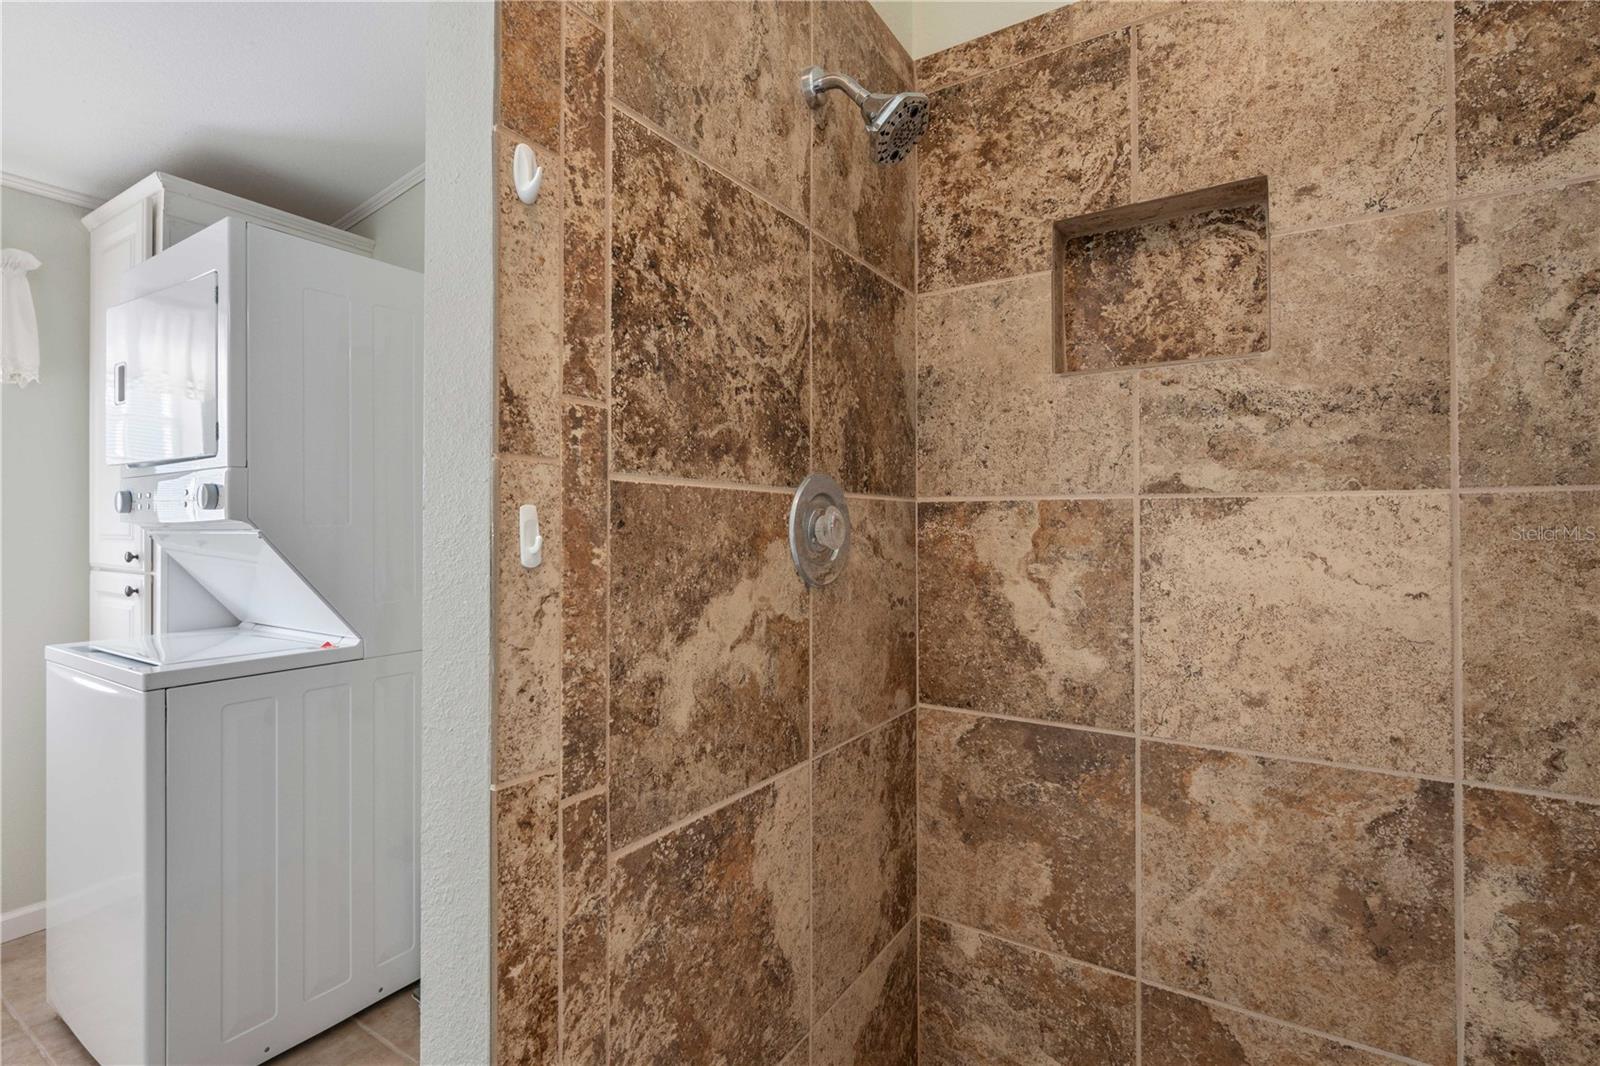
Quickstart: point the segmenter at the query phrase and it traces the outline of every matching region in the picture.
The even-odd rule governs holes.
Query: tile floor
[[[7,1066],[94,1066],[94,1061],[45,1000],[45,934],[41,932],[4,943],[0,948],[0,999],[5,1010],[0,1011],[0,1061]],[[419,1062],[419,1006],[408,988],[383,1000],[354,1017],[271,1060],[276,1066],[397,1066]]]

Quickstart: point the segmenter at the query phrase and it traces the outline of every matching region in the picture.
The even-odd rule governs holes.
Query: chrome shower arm
[[[802,89],[809,107],[818,108],[822,106],[822,94],[827,91],[838,90],[846,93],[858,107],[863,106],[873,95],[854,79],[848,75],[836,73],[827,73],[821,66],[813,66],[802,74]]]

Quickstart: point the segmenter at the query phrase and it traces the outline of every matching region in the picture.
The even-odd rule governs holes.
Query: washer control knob
[[[130,514],[133,509],[133,494],[131,490],[124,489],[115,491],[113,498],[114,512],[121,514]]]
[[[216,483],[204,483],[199,486],[198,493],[198,507],[203,510],[216,510],[221,506],[221,500],[222,486]]]

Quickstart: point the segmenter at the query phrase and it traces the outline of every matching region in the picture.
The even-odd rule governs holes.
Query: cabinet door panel
[[[147,575],[129,572],[97,571],[90,573],[89,639],[94,641],[107,640],[128,640],[144,635],[148,630],[148,602],[152,592],[152,579]]]
[[[155,203],[147,198],[108,220],[90,232],[90,331],[89,462],[90,562],[91,567],[138,571],[149,568],[142,530],[114,510],[113,497],[120,484],[120,470],[105,461],[106,396],[113,385],[109,378],[106,357],[106,311],[121,299],[121,279],[127,271],[153,254]]]
[[[418,656],[408,655],[327,665],[170,690],[168,700],[168,1062],[254,1066],[417,979],[416,674]]]

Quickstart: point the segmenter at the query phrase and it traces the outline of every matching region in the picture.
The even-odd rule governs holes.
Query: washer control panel
[[[191,472],[169,477],[154,474],[137,477],[125,477],[115,501],[120,512],[127,513],[134,522],[143,525],[157,525],[244,520],[248,517],[244,503],[244,471],[236,468],[218,468]]]

